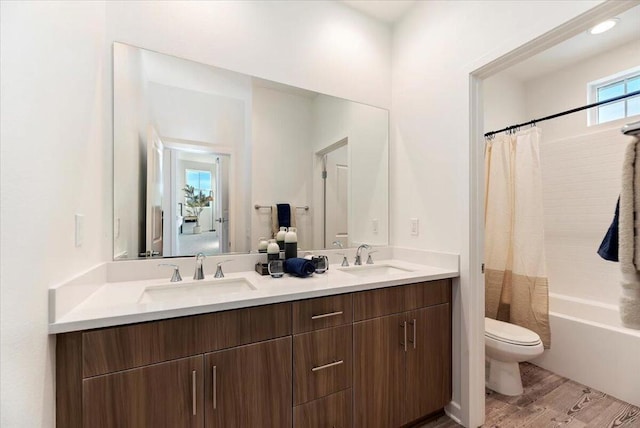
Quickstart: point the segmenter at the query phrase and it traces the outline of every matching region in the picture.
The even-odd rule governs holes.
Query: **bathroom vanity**
[[[316,279],[339,286],[322,289],[320,297],[297,299],[295,292],[281,296],[281,302],[119,325],[116,319],[106,328],[52,328],[66,331],[57,335],[56,387],[57,391],[57,426],[62,427],[353,427],[399,427],[416,422],[442,409],[451,400],[451,278],[457,276],[457,271],[438,270],[438,274],[390,274],[386,280],[373,276],[359,277],[333,269],[333,279],[328,276]],[[313,287],[313,281],[290,278],[293,289],[298,286]],[[97,325],[93,320],[84,326]]]

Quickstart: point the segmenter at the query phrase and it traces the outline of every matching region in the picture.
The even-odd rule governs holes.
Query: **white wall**
[[[338,3],[329,1],[268,1],[206,2],[157,1],[143,2],[110,1],[106,3],[108,41],[120,41],[164,53],[315,91],[384,107],[390,104],[390,31],[388,27]]]
[[[0,425],[4,427],[50,427],[54,425],[54,338],[47,335],[48,311],[48,287],[111,257],[112,240],[111,213],[112,202],[111,177],[110,91],[107,84],[111,79],[107,60],[111,55],[110,46],[105,43],[105,7],[101,2],[0,2],[0,142],[1,205],[0,276],[1,287],[0,332],[1,340],[0,403]],[[84,243],[82,247],[74,247],[74,213],[85,214]]]
[[[482,299],[482,283],[470,283],[470,224],[473,220],[469,215],[470,187],[469,125],[470,121],[470,73],[482,66],[595,6],[600,1],[468,1],[462,2],[431,1],[418,3],[394,31],[392,57],[391,195],[392,243],[399,246],[456,252],[461,254],[461,278],[459,286],[454,287],[454,384],[452,412],[468,426],[481,424],[484,405],[484,384],[477,382],[469,395],[469,378],[483,369],[483,358],[478,358],[484,345],[479,330],[483,318],[470,319],[468,310],[472,305],[481,306],[474,299]],[[410,235],[409,217],[420,218],[420,235],[416,237]],[[474,409],[473,415],[467,414],[470,407]],[[475,273],[481,266],[473,266]]]
[[[251,186],[253,204],[272,205],[279,203],[288,203],[294,206],[311,205],[313,156],[312,133],[312,99],[307,96],[293,94],[278,90],[256,86],[253,91],[252,138],[253,178]],[[262,237],[271,238],[271,213],[269,209],[251,210],[252,227],[251,250],[257,250],[258,239]],[[310,249],[313,241],[313,231],[311,227],[310,211],[295,210],[299,249]]]
[[[112,219],[111,162],[112,156],[111,43],[117,40],[313,90],[386,107],[390,101],[390,32],[388,27],[334,2],[313,2],[98,2],[0,2],[1,122],[1,284],[1,426],[48,427],[54,426],[53,346],[47,332],[47,287],[112,256]],[[85,213],[85,240],[82,248],[73,247],[73,213]],[[24,196],[25,183],[38,194],[38,201],[46,210],[33,210],[33,200]]]
[[[632,119],[625,119],[587,127],[587,110],[538,124],[543,132],[541,148],[546,250],[550,292],[558,293],[617,305],[619,294],[619,264],[602,260],[596,252],[612,220],[615,206],[620,190],[620,169],[626,144],[631,139],[619,133],[620,126]],[[637,66],[640,55],[640,33],[638,40],[556,71],[525,82],[526,94],[524,98],[528,117],[539,117],[587,104],[587,83]]]
[[[526,112],[525,89],[524,83],[505,72],[499,73],[486,79],[482,82],[483,98],[484,128],[484,133],[504,128],[511,125],[524,122],[529,120]]]

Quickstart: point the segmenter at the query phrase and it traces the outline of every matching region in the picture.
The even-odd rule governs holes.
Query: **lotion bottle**
[[[290,227],[287,232],[285,236],[285,259],[293,258],[297,258],[297,235],[295,227]]]
[[[285,248],[285,236],[287,231],[287,227],[280,227],[279,230],[276,235],[276,240],[280,250],[284,250]]]
[[[267,257],[268,261],[274,260],[278,260],[279,258],[280,249],[275,239],[270,239],[268,244],[267,251]]]

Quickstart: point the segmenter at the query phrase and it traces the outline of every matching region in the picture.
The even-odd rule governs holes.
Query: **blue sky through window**
[[[598,118],[597,123],[604,123],[615,120],[640,114],[640,96],[635,97],[598,107]],[[620,80],[597,88],[597,101],[602,101],[606,100],[640,90],[640,76],[636,76]]]
[[[209,195],[212,189],[211,176],[211,171],[192,170],[188,169],[186,171],[186,184],[195,187],[196,194],[200,189],[205,195]]]

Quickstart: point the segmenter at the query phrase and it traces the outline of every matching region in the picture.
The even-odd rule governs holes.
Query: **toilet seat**
[[[485,336],[497,341],[514,345],[523,346],[536,346],[540,344],[541,340],[538,334],[528,329],[512,324],[496,320],[489,318],[485,318]]]

